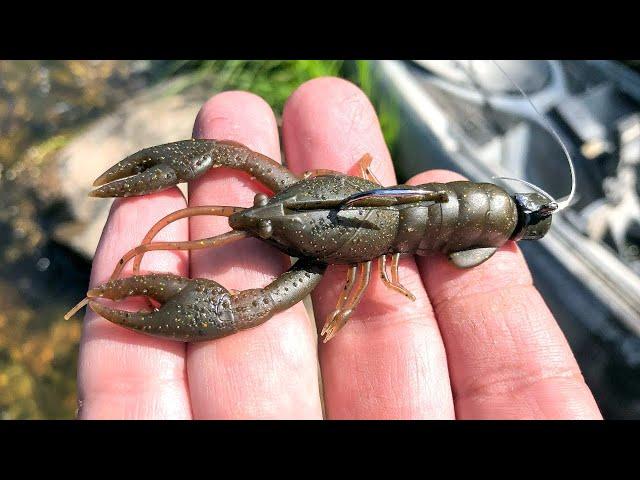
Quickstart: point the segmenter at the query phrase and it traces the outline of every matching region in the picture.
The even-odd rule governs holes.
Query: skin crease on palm
[[[79,361],[79,418],[172,419],[208,418],[391,419],[599,419],[601,415],[562,333],[536,288],[518,247],[511,241],[485,263],[468,270],[457,270],[442,256],[402,258],[400,270],[401,281],[416,297],[415,303],[385,287],[376,274],[349,323],[327,344],[318,343],[316,332],[333,306],[346,277],[346,266],[331,266],[312,296],[318,327],[307,316],[302,302],[255,328],[210,342],[191,344],[156,339],[116,326],[89,311],[85,318]],[[365,152],[373,156],[372,171],[385,186],[398,183],[373,107],[364,94],[354,85],[338,78],[318,78],[301,85],[287,102],[283,116],[283,142],[289,168],[297,173],[323,168],[358,174],[357,161]],[[120,256],[140,242],[149,228],[164,215],[189,205],[251,205],[256,192],[267,190],[241,173],[218,167],[189,185],[188,201],[177,188],[147,196],[115,200],[94,259],[91,280],[92,287],[106,280]],[[145,255],[142,272],[159,271],[214,279],[228,288],[237,290],[262,286],[286,269],[288,258],[257,239],[248,239],[217,249],[189,253],[160,251]],[[224,92],[213,97],[203,106],[195,121],[194,137],[234,140],[279,161],[281,148],[274,113],[260,97],[244,92]],[[227,231],[226,218],[196,217],[177,221],[160,232],[157,241],[198,239]],[[460,175],[445,171],[427,171],[409,180],[413,184],[461,179]],[[132,310],[143,304],[130,302]]]

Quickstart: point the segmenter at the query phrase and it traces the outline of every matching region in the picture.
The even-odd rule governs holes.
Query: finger
[[[461,270],[451,265],[443,255],[418,258],[418,265],[434,308],[446,346],[457,418],[567,418],[601,418],[592,395],[585,383],[568,344],[546,304],[534,286],[526,262],[515,242],[508,242],[488,261],[471,269]],[[412,178],[409,183],[444,182],[463,179],[459,175],[444,171],[429,171]]]
[[[159,339],[125,329],[109,322],[88,309],[86,314],[80,349],[78,380],[81,418],[132,418],[157,419],[172,418],[185,419],[191,416],[185,369],[185,343]],[[185,206],[185,199],[176,188],[165,192],[129,199],[115,200],[94,258],[90,287],[96,286],[108,280],[121,256],[140,243],[149,229],[164,216]],[[188,276],[188,264],[186,252],[161,251],[146,254],[142,263],[142,271],[168,272]],[[180,241],[188,239],[188,221],[182,220],[166,226],[155,238],[159,241]],[[146,308],[143,302],[126,302],[131,309]],[[130,262],[125,269],[124,275],[130,275],[132,267]]]
[[[200,418],[321,418],[316,348],[313,328],[301,302],[259,326],[212,342],[189,345],[188,368],[194,416]],[[270,108],[260,97],[244,92],[227,92],[215,96],[203,106],[196,121],[194,135],[201,138],[211,138],[237,141],[276,160],[280,158],[278,134],[275,118]],[[204,277],[214,279],[228,288],[242,290],[264,286],[288,267],[290,259],[258,239],[247,239],[218,249],[193,252],[191,264],[192,277]],[[190,184],[190,206],[209,204],[251,206],[255,192],[263,190],[244,173],[221,168]],[[207,237],[229,230],[228,222],[202,217],[190,219],[191,239]]]
[[[371,282],[360,304],[345,327],[329,342],[319,346],[327,416],[331,418],[452,418],[454,413],[444,348],[432,310],[413,259],[408,258],[401,261],[400,280],[417,298],[412,302],[383,285],[377,273],[373,273]],[[396,181],[389,153],[383,139],[375,112],[366,96],[351,83],[335,78],[323,78],[304,83],[286,103],[283,121],[283,137],[289,166],[295,172],[324,168],[357,174],[357,160],[367,152],[374,158],[370,169],[384,185],[394,185]],[[327,314],[333,310],[346,278],[346,266],[331,266],[313,296],[316,319],[322,325]]]

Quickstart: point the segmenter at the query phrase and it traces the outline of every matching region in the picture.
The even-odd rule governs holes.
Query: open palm
[[[400,280],[416,297],[415,303],[388,288],[374,275],[363,299],[347,325],[328,344],[317,343],[316,329],[301,302],[260,326],[215,341],[189,344],[158,339],[120,328],[88,310],[84,326],[79,363],[79,418],[447,418],[600,418],[600,413],[563,335],[533,284],[525,262],[516,244],[511,241],[486,262],[466,271],[453,267],[441,256],[406,258],[400,262]],[[385,186],[397,184],[393,166],[374,111],[366,96],[355,86],[337,78],[321,78],[303,84],[288,101],[283,116],[283,143],[289,169],[297,173],[322,168],[354,173],[357,161],[366,153],[373,155],[372,171]],[[148,196],[115,200],[95,256],[90,284],[94,286],[107,280],[120,256],[140,243],[150,227],[166,214],[190,205],[250,205],[261,187],[244,173],[218,167],[190,184],[188,200],[175,188]],[[153,251],[144,257],[142,271],[159,271],[213,279],[230,289],[242,290],[262,286],[285,270],[289,258],[258,239],[249,239],[216,249],[188,252]],[[214,96],[201,109],[194,126],[194,137],[234,140],[279,161],[281,151],[275,117],[269,106],[260,98],[245,92],[227,92]],[[224,218],[195,217],[170,224],[156,237],[156,241],[180,241],[208,237],[230,230]],[[346,276],[346,266],[331,266],[312,296],[318,325],[333,308]],[[413,178],[409,183],[457,180],[461,176],[447,171],[428,171]]]

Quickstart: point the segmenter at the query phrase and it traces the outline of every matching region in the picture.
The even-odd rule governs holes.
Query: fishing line
[[[570,205],[575,193],[576,187],[576,177],[573,162],[570,153],[559,135],[546,118],[537,108],[528,95],[524,91],[506,72],[495,60],[491,60],[502,73],[515,87],[526,100],[541,119],[546,130],[552,134],[561,147],[569,163],[571,178],[571,190],[569,195],[558,202],[549,194],[541,188],[523,180],[509,177],[492,177],[495,179],[507,180],[521,183],[529,187],[550,199],[549,207],[558,212],[561,211]]]

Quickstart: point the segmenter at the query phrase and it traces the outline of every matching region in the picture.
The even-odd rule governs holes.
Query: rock
[[[123,103],[116,111],[96,121],[60,151],[56,163],[60,180],[61,195],[65,199],[74,220],[58,227],[54,233],[54,238],[87,258],[92,258],[108,215],[112,200],[87,197],[94,179],[111,166],[132,153],[149,146],[190,138],[195,117],[201,106],[215,92],[209,84],[200,83],[186,88],[177,94],[173,93],[185,78],[178,78],[155,86]],[[183,191],[186,194],[186,186],[182,185]]]

